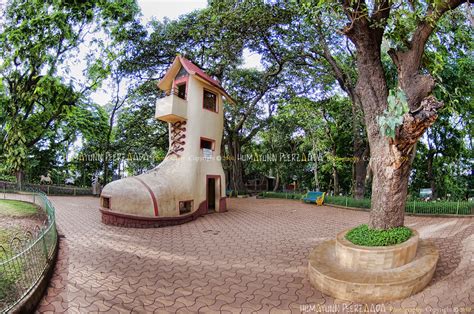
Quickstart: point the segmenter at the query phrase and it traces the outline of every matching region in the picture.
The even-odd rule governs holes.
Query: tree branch
[[[388,52],[397,68],[399,80],[399,85],[404,91],[407,97],[409,106],[411,110],[416,109],[423,99],[431,93],[435,85],[434,79],[429,75],[423,75],[419,73],[421,63],[425,48],[425,44],[435,28],[437,21],[441,18],[443,14],[450,10],[454,9],[467,0],[451,0],[449,1],[441,2],[435,7],[431,6],[427,11],[426,17],[419,23],[414,32],[411,40],[408,44],[409,48],[407,51],[390,49]]]
[[[410,112],[404,115],[404,120],[402,126],[398,127],[396,139],[392,141],[392,144],[396,145],[399,151],[407,156],[411,151],[411,149],[423,134],[425,130],[433,124],[438,117],[437,110],[443,106],[443,102],[438,101],[434,96],[430,96],[423,99],[419,110],[415,112]]]

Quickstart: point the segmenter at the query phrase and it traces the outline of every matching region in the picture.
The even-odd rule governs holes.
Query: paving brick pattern
[[[335,238],[337,232],[368,221],[368,213],[329,207],[318,207],[289,200],[229,199],[227,213],[208,215],[183,225],[153,229],[129,229],[104,225],[100,221],[97,197],[51,197],[56,208],[59,231],[64,235],[60,242],[60,251],[55,273],[45,296],[38,307],[39,312],[58,312],[79,313],[96,312],[119,313],[198,313],[228,312],[297,313],[304,311],[343,311],[343,306],[357,306],[322,294],[311,286],[307,277],[307,258],[313,247],[325,240]],[[418,229],[421,238],[431,238],[440,250],[440,260],[433,280],[425,290],[407,299],[371,309],[385,310],[418,309],[425,311],[427,307],[453,312],[454,307],[473,307],[474,300],[474,218],[460,218],[406,217],[406,225]]]

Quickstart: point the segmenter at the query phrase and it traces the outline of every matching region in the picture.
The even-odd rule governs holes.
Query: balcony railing
[[[182,96],[186,97],[186,94],[182,95],[177,89],[172,89],[165,92],[166,96],[162,98],[157,100],[156,105],[155,118],[164,121],[171,123],[174,123],[178,121],[182,121],[187,119],[187,100],[182,98]]]
[[[164,92],[165,96],[167,96],[174,95],[179,97],[185,100],[187,99],[187,94],[184,90],[184,93],[179,90],[179,89],[175,87],[176,88],[174,88],[167,90]]]

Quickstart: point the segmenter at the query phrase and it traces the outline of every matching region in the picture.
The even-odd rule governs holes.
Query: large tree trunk
[[[278,168],[277,167],[276,174],[275,184],[273,188],[273,192],[274,192],[278,191],[280,183],[280,176]]]
[[[397,127],[395,136],[392,140],[381,134],[377,119],[388,107],[387,99],[388,91],[384,70],[381,61],[381,46],[386,24],[390,14],[391,1],[378,2],[377,10],[370,15],[366,15],[366,10],[360,9],[360,5],[365,8],[366,3],[357,1],[343,1],[344,10],[351,21],[342,30],[354,44],[357,50],[357,59],[358,79],[356,85],[356,94],[361,101],[371,154],[370,166],[373,173],[372,194],[372,202],[369,225],[371,228],[386,229],[403,225],[408,179],[416,143],[428,127],[432,125],[437,117],[437,111],[443,104],[430,95],[434,87],[434,80],[431,76],[420,71],[425,45],[434,28],[436,21],[447,11],[460,5],[463,0],[450,0],[436,3],[428,8],[426,18],[421,20],[416,27],[406,48],[395,50],[389,50],[389,55],[397,68],[398,80],[398,87],[403,90],[407,99],[409,110],[403,117],[403,124]]]
[[[404,122],[397,130],[396,139],[389,139],[381,135],[376,135],[374,131],[379,125],[373,123],[370,128],[372,132],[369,137],[371,154],[371,159],[370,166],[372,170],[373,177],[372,188],[372,201],[370,219],[370,227],[378,229],[386,229],[403,225],[405,205],[407,196],[408,180],[417,142],[424,132],[437,118],[437,110],[443,105],[430,95],[421,102],[419,111],[415,112],[410,112],[404,115]]]
[[[313,168],[315,184],[315,189],[316,191],[320,191],[320,186],[318,174],[319,169],[318,168],[318,154],[316,146],[316,142],[314,138],[314,136],[312,136],[313,140],[312,141],[312,148],[314,161],[313,165],[314,169]]]
[[[350,96],[352,104],[352,112],[353,116],[352,121],[352,131],[354,143],[353,148],[354,161],[352,165],[352,190],[353,196],[357,199],[361,199],[364,197],[369,153],[369,145],[367,141],[363,118],[362,105],[360,100],[353,89],[349,87],[348,92]]]
[[[17,189],[21,191],[23,188],[24,175],[24,171],[20,169],[21,170],[16,171],[15,175],[16,177]]]
[[[434,158],[434,154],[433,152],[429,152],[427,158],[427,175],[431,190],[432,190],[432,198],[435,199],[437,198],[437,195],[435,178],[433,166]]]
[[[103,153],[103,183],[104,187],[108,182],[108,178],[109,174],[108,172],[109,168],[109,162],[108,158],[111,141],[111,139],[113,128],[113,123],[116,110],[114,106],[114,108],[111,114],[107,133],[106,140]]]
[[[332,169],[333,173],[333,183],[334,195],[338,196],[340,191],[339,188],[339,182],[338,173],[336,168],[334,164]]]
[[[339,195],[340,190],[339,187],[339,179],[336,162],[337,155],[336,148],[337,147],[333,146],[332,151],[332,158],[333,156],[332,167],[333,185],[334,193],[336,196]]]
[[[385,74],[381,63],[380,42],[375,39],[363,40],[359,43],[357,58],[359,75],[356,87],[356,91],[362,105],[370,148],[371,158],[371,166],[373,178],[372,185],[372,200],[369,224],[370,228],[385,229],[403,225],[408,178],[410,166],[406,163],[400,164],[399,158],[403,155],[390,143],[388,138],[381,134],[377,121],[377,117],[382,114],[384,109],[388,107],[387,102],[388,90],[385,78]],[[412,159],[408,158],[408,162]]]
[[[386,138],[381,138],[372,144],[371,155],[372,160],[371,165],[373,178],[372,183],[372,200],[370,218],[370,225],[372,228],[385,229],[403,225],[408,183],[411,165],[411,159],[398,150],[396,146],[389,144]]]
[[[230,189],[237,191],[246,191],[245,185],[243,179],[243,172],[244,174],[243,164],[241,158],[241,146],[238,140],[237,136],[229,136],[228,140],[229,156],[230,162],[229,175],[230,173],[229,179],[229,183]]]
[[[369,153],[369,148],[367,143],[359,143],[354,145],[354,158],[355,160],[353,164],[353,192],[354,198],[359,199],[364,198],[365,192],[365,186],[367,174],[367,170]]]

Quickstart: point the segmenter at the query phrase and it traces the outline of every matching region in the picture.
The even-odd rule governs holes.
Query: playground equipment
[[[325,192],[313,191],[308,191],[306,195],[303,196],[302,201],[306,203],[307,202],[311,203],[315,203],[320,206],[323,204],[325,195],[326,194]]]
[[[157,101],[155,118],[169,123],[169,150],[162,163],[152,170],[144,174],[111,182],[104,187],[101,194],[101,203],[102,221],[107,224],[134,227],[155,227],[178,224],[189,221],[209,212],[226,212],[225,177],[220,158],[221,141],[223,132],[223,100],[233,101],[217,80],[212,78],[187,59],[178,55],[158,86],[167,95]]]

